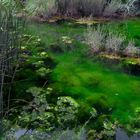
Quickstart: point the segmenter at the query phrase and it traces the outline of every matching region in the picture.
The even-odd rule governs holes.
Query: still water
[[[140,140],[140,135],[136,135],[136,134],[130,137],[127,135],[127,133],[120,128],[119,127],[116,131],[116,133],[115,140]],[[20,129],[22,130],[18,130],[16,133],[16,139],[18,140],[21,136],[25,134],[25,133],[29,135],[33,133],[32,132],[31,130],[28,131],[24,129]]]
[[[118,128],[116,132],[116,140],[140,140],[140,135],[134,135],[130,137],[128,136],[126,132],[119,128]]]

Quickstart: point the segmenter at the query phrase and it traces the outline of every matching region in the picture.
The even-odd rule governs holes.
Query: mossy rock
[[[116,68],[120,68],[118,69],[122,70],[127,73],[135,75],[140,75],[140,58],[134,58],[126,57],[122,57],[118,55],[104,54],[100,54],[99,57],[100,61],[104,63],[102,64],[104,64],[113,68],[113,66]]]
[[[95,25],[101,23],[98,21],[93,20],[81,19],[77,19],[79,20],[75,20],[75,24],[84,25]]]
[[[136,75],[140,75],[140,58],[124,58],[122,61],[124,69],[124,71],[130,74]]]
[[[117,55],[105,54],[100,54],[99,57],[104,63],[111,64],[119,64],[121,61],[121,57]]]

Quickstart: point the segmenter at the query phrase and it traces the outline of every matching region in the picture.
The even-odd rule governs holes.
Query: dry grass
[[[78,12],[79,0],[57,0],[58,10],[59,13],[66,16],[73,16],[78,15]]]
[[[27,12],[33,15],[42,15],[46,17],[49,17],[53,15],[61,15],[71,17],[82,17],[87,16],[85,17],[91,16],[95,17],[106,16],[110,16],[114,14],[119,8],[121,4],[121,0],[113,0],[110,2],[107,1],[109,0],[28,0],[27,2],[26,0],[25,8]]]
[[[86,43],[91,47],[89,49],[90,53],[94,54],[95,53],[99,53],[97,52],[101,51],[102,47],[103,47],[103,43],[105,35],[104,35],[102,27],[98,26],[97,27],[96,29],[93,29],[89,27],[87,31],[88,32],[84,34],[86,35],[84,35]]]
[[[103,55],[103,54],[111,56],[123,56],[136,58],[140,58],[140,48],[136,46],[134,41],[129,41],[127,45],[126,46],[127,39],[126,41],[126,36],[123,35],[119,33],[113,32],[110,31],[103,26],[98,26],[95,28],[89,27],[87,31],[84,35],[85,40],[86,44],[88,44],[89,47],[88,50],[92,55],[98,54]]]
[[[41,15],[45,17],[46,18],[47,18],[56,13],[57,12],[57,8],[55,2],[57,1],[55,0],[31,0],[27,1],[25,5],[25,9],[29,14],[34,15]]]
[[[123,53],[125,53],[123,54],[129,57],[139,57],[140,55],[140,50],[137,46],[136,48],[134,41],[130,41],[128,44],[128,46],[124,49]]]
[[[109,33],[108,37],[106,39],[105,48],[108,53],[114,53],[112,54],[116,55],[120,52],[122,45],[126,38],[127,37],[122,36],[124,35],[119,34]]]
[[[112,0],[105,8],[103,15],[106,16],[110,16],[114,15],[119,8],[120,8],[122,3],[121,0]]]
[[[103,26],[98,26],[95,28],[89,27],[84,35],[85,40],[86,44],[88,44],[89,47],[88,50],[92,55],[97,54],[107,54],[117,56],[137,57],[140,57],[140,51],[139,47],[136,47],[134,41],[130,41],[127,46],[126,44],[127,40],[126,41],[126,36],[125,36],[120,33],[112,32],[107,29]]]
[[[106,3],[106,1],[104,0],[81,0],[80,4],[81,8],[81,10],[85,15],[86,16],[92,15],[93,16],[101,16],[103,13],[104,7]]]
[[[98,17],[100,16],[109,15],[109,16],[113,14],[114,14],[121,4],[121,0],[112,0],[109,4],[107,0],[59,0],[57,1],[58,7],[58,12],[63,15],[72,16],[81,16],[79,17],[87,16],[85,17],[92,16],[98,16]]]

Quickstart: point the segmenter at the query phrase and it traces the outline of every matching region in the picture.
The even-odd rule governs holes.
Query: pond
[[[40,36],[49,54],[53,59],[56,63],[56,65],[52,72],[51,77],[50,85],[49,86],[56,90],[59,95],[64,95],[71,96],[79,102],[79,104],[83,106],[83,111],[88,109],[90,107],[95,107],[100,114],[106,114],[111,115],[112,119],[117,118],[120,122],[124,123],[128,122],[131,116],[134,116],[134,112],[136,108],[140,106],[140,76],[131,75],[117,70],[119,66],[115,66],[115,68],[108,66],[103,65],[99,62],[92,61],[92,59],[85,57],[85,49],[87,46],[82,41],[84,32],[86,32],[86,26],[78,25],[74,25],[68,22],[69,23],[55,24],[29,24],[26,31],[27,34],[37,35]],[[120,22],[112,22],[104,25],[112,29],[117,25],[118,30],[125,33],[128,39],[134,39],[138,45],[140,43],[138,39],[140,26],[140,19],[136,19],[134,20],[128,20]],[[56,52],[49,47],[55,47],[58,49],[65,46],[63,42],[64,37],[71,39],[72,43],[70,46],[75,49],[71,51]]]
[[[127,133],[120,128],[119,127],[116,131],[116,133],[115,140],[140,140],[140,135],[134,134],[136,135],[128,136]],[[24,129],[20,129],[22,130],[18,130],[15,134],[15,135],[17,139],[17,140],[26,133],[28,135],[32,135],[32,131],[30,131],[32,130],[28,131]],[[65,140],[67,140],[66,138]]]
[[[119,128],[118,128],[116,132],[116,140],[140,140],[140,135],[136,135],[136,134],[132,136],[128,136],[126,132]]]

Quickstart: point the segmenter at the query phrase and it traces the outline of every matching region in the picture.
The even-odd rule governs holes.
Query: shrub
[[[106,39],[105,48],[108,53],[114,53],[115,55],[119,53],[121,48],[122,43],[124,42],[126,38],[120,34],[109,33],[108,37]]]
[[[88,15],[97,16],[101,16],[103,12],[105,4],[106,4],[106,0],[81,0],[80,3],[80,7],[79,8],[82,13],[84,13],[85,16],[90,16]]]
[[[66,15],[70,15],[75,16],[73,15],[84,16],[91,16],[89,15],[96,16],[100,16],[104,15],[104,11],[105,13],[105,15],[111,15],[115,13],[113,12],[116,12],[119,7],[121,3],[121,1],[113,0],[110,2],[107,0],[70,0],[72,1],[66,0],[58,0],[57,3],[58,7],[58,11],[63,15],[65,14]]]
[[[78,14],[78,10],[79,0],[57,0],[58,10],[59,13],[63,15],[66,15],[73,16]]]
[[[75,14],[82,16],[88,16],[92,15],[93,16],[102,16],[104,12],[105,8],[106,10],[106,14],[110,14],[109,15],[113,13],[118,9],[120,5],[120,0],[119,2],[116,0],[112,0],[110,4],[108,1],[109,0],[70,0],[72,1],[66,0],[60,0],[56,1],[58,2],[58,7],[59,11],[61,14],[72,15],[77,15]],[[108,3],[108,5],[106,4]],[[107,8],[106,6],[107,5]]]
[[[85,41],[87,45],[88,43],[89,48],[88,50],[92,55],[95,54],[99,54],[101,52],[106,52],[110,54],[118,55],[122,54],[122,53],[126,55],[130,55],[130,53],[136,56],[139,56],[139,49],[136,47],[132,47],[132,43],[129,43],[128,47],[123,51],[124,42],[126,41],[126,37],[119,33],[112,32],[104,28],[104,26],[97,26],[97,28],[92,29],[94,28],[89,27],[87,31],[84,35]],[[132,51],[131,53],[131,49],[133,49]],[[108,32],[110,33],[107,33]]]
[[[17,10],[16,3],[15,1],[7,0],[1,0],[0,3],[1,11],[4,7],[6,10],[11,10],[11,12],[15,12]]]
[[[36,130],[41,130],[50,132],[56,128],[62,128],[73,127],[71,126],[77,123],[77,116],[79,105],[73,98],[65,96],[66,97],[59,97],[54,100],[58,100],[56,102],[52,102],[49,100],[49,96],[51,96],[52,90],[51,88],[43,89],[39,87],[30,87],[26,92],[32,95],[33,99],[33,100],[29,102],[24,100],[22,101],[26,103],[23,107],[21,112],[18,116],[17,123],[19,126],[24,128],[27,127],[28,129],[32,129],[36,128]],[[13,110],[14,113],[14,111],[16,112],[18,110]]]
[[[134,114],[133,119],[131,116],[129,124],[127,126],[127,130],[130,132],[139,134],[140,132],[140,128],[139,130],[140,126],[140,107],[138,107],[134,110],[135,116]]]
[[[123,54],[129,57],[139,57],[140,53],[140,49],[137,47],[135,45],[134,41],[130,41],[128,44],[128,46],[124,49],[123,53],[125,53]]]
[[[47,17],[51,16],[51,15],[56,13],[57,9],[57,8],[55,4],[56,1],[54,0],[39,0],[33,1],[35,0],[30,0],[28,1],[27,1],[25,5],[25,9],[29,14],[36,15],[41,15]]]
[[[86,35],[84,35],[86,43],[91,47],[89,49],[90,53],[97,53],[102,49],[103,45],[104,38],[105,36],[103,32],[103,28],[102,28],[99,26],[97,26],[97,29],[92,29],[89,27],[87,31],[88,32],[84,34]]]
[[[106,16],[111,16],[115,14],[116,12],[120,7],[122,3],[121,0],[112,0],[110,3],[109,2],[105,8],[103,15]]]
[[[33,1],[35,0],[28,0],[30,1],[26,1],[25,6],[26,11],[33,14],[34,15],[41,15],[39,14],[46,16],[44,17],[49,17],[49,16],[54,14],[58,14],[66,16],[91,16],[89,15],[96,16],[101,16],[105,15],[109,16],[113,14],[119,9],[121,4],[121,0],[117,1],[117,0],[80,0],[39,0]]]
[[[71,127],[72,125],[72,123],[76,123],[77,119],[77,116],[79,105],[73,98],[69,97],[58,97],[57,103],[55,109],[55,110],[57,114],[57,116],[56,116],[59,126],[61,126],[65,128],[67,125],[67,127]]]

